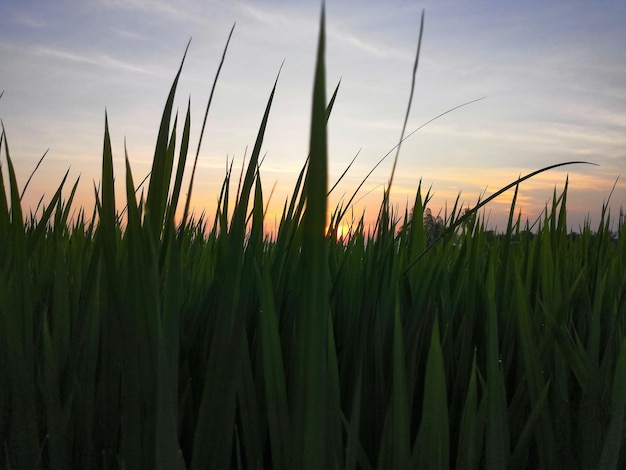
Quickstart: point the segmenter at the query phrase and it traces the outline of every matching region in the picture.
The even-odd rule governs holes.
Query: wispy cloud
[[[35,49],[36,54],[74,62],[86,64],[99,67],[112,69],[121,70],[150,75],[158,75],[156,72],[137,65],[133,64],[117,59],[105,54],[99,54],[95,56],[90,56],[78,54],[64,50],[40,46]]]
[[[123,38],[126,38],[136,40],[145,40],[148,38],[144,35],[140,34],[135,31],[131,31],[126,29],[116,28],[118,27],[112,27],[110,30],[115,34]]]
[[[590,152],[600,149],[623,148],[624,136],[624,130],[598,126],[592,127],[582,124],[574,124],[544,121],[530,123],[502,123],[494,124],[487,128],[464,128],[453,125],[437,125],[425,130],[428,134],[444,136],[448,138],[466,138],[487,143],[512,144],[523,144],[528,149],[542,149],[542,151],[551,151],[558,148],[568,152],[574,149],[584,150]]]
[[[412,60],[409,54],[401,50],[387,46],[379,42],[372,41],[368,41],[350,32],[341,30],[331,29],[328,34],[332,38],[343,42],[377,59],[396,59],[404,61],[408,61]]]
[[[206,7],[207,2],[201,3],[185,1],[172,2],[165,0],[97,0],[104,8],[155,14],[170,21],[189,22],[196,24],[209,24],[206,14],[198,14],[198,8],[200,4]]]
[[[46,22],[39,18],[37,18],[28,13],[24,12],[16,12],[11,15],[11,19],[13,23],[23,26],[26,26],[32,28],[42,28],[46,26]]]
[[[101,58],[105,67],[120,69],[143,74],[152,75],[157,75],[159,74],[151,70],[128,63],[114,58],[107,55],[103,55],[99,57]]]
[[[108,8],[133,10],[148,11],[163,13],[170,15],[178,16],[185,10],[177,7],[175,5],[169,2],[160,0],[100,0],[99,3]]]
[[[239,2],[237,5],[240,12],[253,19],[272,28],[273,31],[279,32],[283,35],[290,36],[295,32],[310,34],[314,34],[317,29],[317,18],[313,18],[301,12],[293,12],[284,8],[282,9],[264,7],[260,7],[256,4],[244,2]]]
[[[366,42],[352,34],[346,33],[342,34],[338,34],[337,36],[345,41],[349,44],[356,47],[361,50],[365,52],[378,58],[384,58],[389,56],[388,51],[385,51],[379,46]]]
[[[100,65],[95,59],[85,56],[66,51],[41,46],[37,47],[35,52],[39,55],[47,56],[80,63],[84,63],[92,65]]]

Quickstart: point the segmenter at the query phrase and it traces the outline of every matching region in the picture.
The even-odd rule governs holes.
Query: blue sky
[[[573,160],[598,162],[598,167],[577,165],[542,175],[522,185],[518,202],[524,218],[534,219],[569,175],[569,224],[575,229],[590,215],[593,224],[617,177],[621,176],[611,200],[614,219],[626,204],[626,45],[626,1],[590,2],[408,1],[327,1],[327,86],[329,95],[341,78],[342,82],[329,126],[329,181],[332,185],[360,149],[359,157],[329,203],[332,209],[342,195],[349,197],[365,175],[398,141],[409,95],[421,10],[426,9],[425,28],[409,131],[450,108],[477,98],[487,98],[442,117],[418,132],[402,146],[391,198],[402,211],[413,199],[420,180],[435,193],[431,208],[436,212],[462,192],[461,201],[471,204],[482,194],[488,195],[521,175],[550,164]],[[229,30],[237,22],[207,124],[194,190],[193,207],[212,216],[228,158],[240,167],[247,147],[250,153],[279,65],[284,61],[262,152],[267,154],[261,169],[265,197],[276,183],[271,210],[280,211],[307,156],[311,93],[320,4],[313,1],[274,1],[258,2],[111,0],[41,2],[7,0],[0,8],[0,111],[19,180],[23,184],[46,148],[49,153],[25,194],[23,204],[34,209],[42,195],[50,198],[69,167],[71,183],[81,175],[77,202],[91,214],[94,181],[99,181],[105,108],[108,114],[121,207],[125,139],[136,182],[148,174],[163,106],[189,37],[193,37],[178,88],[176,105],[182,120],[190,97],[192,109],[192,148],[195,152],[205,106]],[[372,174],[361,193],[371,191],[355,208],[356,217],[365,209],[374,218],[393,164],[392,155]],[[504,227],[511,194],[487,206],[491,226]]]

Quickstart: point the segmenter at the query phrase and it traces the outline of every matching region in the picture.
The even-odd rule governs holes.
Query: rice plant
[[[70,219],[77,180],[67,192],[65,177],[38,217],[25,218],[4,126],[0,140],[6,164],[0,172],[0,468],[27,469],[110,468],[346,468],[522,469],[527,468],[622,468],[626,463],[623,428],[626,406],[626,224],[620,217],[617,238],[610,232],[611,216],[605,205],[597,229],[586,224],[580,233],[567,233],[567,187],[548,204],[533,233],[515,213],[515,196],[505,233],[489,233],[479,210],[491,197],[465,212],[457,203],[433,235],[427,227],[430,193],[417,189],[413,205],[400,214],[389,202],[387,186],[375,228],[367,227],[361,215],[342,236],[336,236],[347,206],[336,207],[327,228],[327,163],[326,128],[339,88],[327,99],[324,67],[325,33],[322,12],[312,103],[310,154],[272,236],[264,231],[264,205],[259,157],[277,83],[270,93],[250,160],[239,182],[236,200],[229,199],[233,167],[226,172],[213,222],[189,215],[190,184],[183,219],[176,221],[191,126],[189,110],[181,130],[171,112],[182,62],[169,93],[159,130],[147,195],[138,191],[127,156],[124,170],[126,201],[116,202],[110,137],[105,117],[101,180],[92,212],[82,208]],[[517,190],[524,180],[557,164],[515,181],[503,190]]]

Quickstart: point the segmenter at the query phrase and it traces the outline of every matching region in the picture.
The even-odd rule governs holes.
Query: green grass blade
[[[171,199],[168,205],[167,222],[166,226],[169,227],[174,225],[174,220],[178,204],[182,183],[183,176],[188,152],[191,121],[191,114],[190,109],[191,105],[189,99],[184,127],[176,174]]]
[[[449,459],[449,420],[447,398],[447,390],[445,376],[445,368],[440,341],[439,326],[438,318],[435,318],[426,365],[426,369],[424,381],[424,394],[422,414],[422,418],[414,452],[414,464],[421,467],[432,469],[448,469],[450,464]]]
[[[478,394],[477,377],[476,354],[474,354],[470,379],[460,425],[459,439],[456,466],[456,470],[475,470],[479,468],[480,457],[481,453],[481,443],[477,435],[477,430],[480,425],[477,414],[478,408]]]
[[[547,402],[548,392],[551,384],[548,382],[533,404],[531,412],[517,441],[510,458],[508,468],[512,470],[522,470],[528,467],[527,457],[529,449],[535,436],[536,428],[539,423],[545,409]],[[543,459],[550,456],[542,455]],[[597,467],[600,468],[611,468],[609,467]]]
[[[120,294],[118,266],[118,235],[116,231],[115,201],[112,156],[107,115],[105,112],[105,133],[104,138],[101,187],[102,195],[95,186],[96,207],[99,217],[94,243],[94,269],[103,270],[99,278],[99,289],[101,293],[100,338],[100,358],[95,396],[95,401],[98,405],[94,410],[95,427],[100,431],[94,434],[94,447],[103,459],[112,459],[119,453],[120,401],[120,391],[123,350],[123,342],[120,336],[120,325],[119,298]]]
[[[80,180],[80,176],[74,184],[70,192],[70,196],[68,198],[66,203],[61,217],[60,222],[61,227],[68,227],[68,219],[70,211],[78,186]]]
[[[361,413],[362,394],[363,382],[363,355],[361,352],[358,357],[357,370],[353,395],[349,423],[344,417],[344,422],[347,434],[347,442],[345,454],[345,470],[353,470],[357,468],[357,461],[360,449],[359,436]]]
[[[266,433],[261,427],[261,412],[263,408],[259,406],[257,395],[257,389],[255,385],[251,361],[251,356],[247,340],[242,341],[241,364],[242,369],[241,374],[242,382],[238,392],[238,401],[239,413],[241,417],[241,430],[242,438],[241,440],[247,468],[262,468],[263,464],[263,444]]]
[[[46,406],[47,431],[49,438],[48,446],[51,468],[67,468],[71,467],[70,438],[68,424],[71,407],[71,396],[66,394],[70,389],[67,382],[69,360],[71,354],[70,343],[69,288],[67,267],[59,246],[54,249],[55,267],[52,310],[43,319],[42,337],[43,349],[43,372],[41,376],[43,400]]]
[[[179,445],[177,428],[179,409],[179,402],[178,398],[180,377],[179,364],[182,315],[185,292],[182,275],[183,267],[181,244],[171,241],[167,251],[166,261],[162,271],[163,283],[161,294],[161,307],[160,317],[156,319],[148,317],[147,321],[151,320],[156,323],[158,343],[156,349],[157,375],[156,382],[155,455],[156,468],[169,469],[182,469],[186,468]],[[153,282],[158,282],[157,278],[153,278]]]
[[[163,181],[163,192],[165,201],[164,204],[164,211],[165,209],[163,220],[166,221],[167,213],[166,214],[167,203],[171,181],[171,176],[173,168],[173,164],[175,155],[175,148],[177,132],[178,114],[176,114],[173,122],[171,133],[164,163],[164,174],[166,175]]]
[[[152,230],[153,236],[159,236],[161,233],[161,228],[164,221],[164,212],[167,198],[167,194],[164,190],[171,177],[171,173],[167,171],[168,147],[170,147],[169,129],[176,89],[185,59],[191,40],[190,40],[187,45],[177,73],[170,90],[166,103],[162,117],[152,164],[150,180],[146,202],[146,217],[150,220],[149,224]]]
[[[486,439],[486,470],[496,470],[506,468],[510,454],[510,444],[508,422],[508,415],[505,386],[502,368],[502,359],[499,348],[499,334],[497,313],[495,303],[495,284],[493,263],[491,263],[487,274],[485,298],[487,306],[487,323],[486,327],[487,339],[487,416]]]
[[[404,345],[402,324],[400,319],[399,302],[397,301],[395,307],[395,312],[393,322],[393,377],[392,410],[393,432],[393,468],[408,468],[410,464],[409,423],[410,414],[408,399],[408,393]]]
[[[308,167],[310,156],[309,154],[300,172],[293,190],[289,208],[283,215],[284,218],[288,220],[299,220],[304,208],[306,198],[303,191],[301,192],[303,188],[303,182],[306,174],[306,170]],[[326,108],[326,122],[328,123],[331,114],[335,99],[339,89],[340,82],[339,82],[329,103]],[[284,229],[281,233],[285,233]],[[327,194],[331,193],[329,190]]]
[[[412,81],[408,103],[404,121],[392,168],[391,174],[388,185],[387,198],[393,182],[396,167],[402,142],[404,140],[404,136],[410,113],[415,87],[415,79],[418,66],[421,47],[422,37],[424,26],[424,10],[422,10],[418,43],[412,75]]]
[[[328,356],[327,364],[328,371],[327,418],[327,457],[326,468],[339,468],[342,464],[344,460],[342,457],[344,453],[341,413],[341,389],[339,373],[339,366],[332,317],[329,311],[328,330],[328,346],[327,350]]]
[[[239,369],[238,364],[241,351],[240,342],[241,338],[234,335],[232,339],[226,334],[222,340],[215,339],[208,357],[204,391],[198,414],[198,421],[194,437],[191,470],[205,469],[209,466],[213,468],[229,468],[231,461],[231,457],[233,442],[237,392]]]
[[[22,190],[22,192],[20,196],[20,199],[22,199],[34,175],[37,171],[48,153],[49,149],[47,149],[42,156],[31,173],[24,186]]]
[[[617,468],[623,448],[624,437],[623,436],[624,420],[626,408],[626,336],[621,343],[613,378],[610,407],[610,421],[597,468],[604,468],[608,469]],[[625,462],[622,460],[621,465]]]
[[[182,226],[186,225],[189,213],[190,203],[195,175],[196,168],[207,119],[216,86],[225,59],[226,53],[236,24],[233,24],[223,51],[220,63],[218,67],[209,98],[205,112],[197,149],[192,170],[182,221]]]
[[[108,117],[105,111],[105,130],[103,150],[102,177],[101,176],[102,192],[100,219],[100,226],[107,231],[107,237],[112,237],[113,226],[116,220],[115,205],[114,176],[112,158],[112,153],[108,123]]]
[[[513,272],[513,302],[517,315],[519,342],[519,347],[521,351],[523,368],[528,388],[528,396],[531,408],[540,414],[539,419],[540,432],[536,438],[540,461],[549,468],[553,468],[556,464],[554,460],[555,451],[554,444],[554,436],[552,428],[552,420],[548,409],[541,406],[541,400],[545,400],[547,395],[546,388],[549,381],[545,376],[537,345],[539,333],[533,326],[531,318],[531,310],[523,291],[523,285],[517,263],[508,263],[508,270]],[[517,446],[521,445],[519,439]]]
[[[304,307],[300,313],[298,347],[299,359],[296,398],[296,419],[294,432],[302,441],[296,447],[300,460],[296,465],[303,469],[320,469],[328,461],[326,457],[326,404],[328,389],[326,340],[328,332],[328,305],[329,292],[327,282],[327,248],[325,235],[326,225],[327,161],[327,146],[325,72],[325,13],[322,7],[313,94],[310,142],[310,159],[304,187],[307,205],[302,224],[301,276],[304,290]]]
[[[280,74],[280,69],[279,71],[266,106],[262,120],[243,182],[237,203],[233,211],[230,231],[233,241],[235,247],[240,246],[240,241],[244,239],[247,212],[250,195],[258,166],[261,148],[269,118],[269,115]]]
[[[263,367],[266,403],[266,407],[268,416],[269,432],[273,468],[280,469],[292,468],[291,444],[292,434],[288,408],[287,391],[278,325],[269,274],[266,270],[261,276],[257,267],[256,271],[261,301],[260,322],[261,355]]]
[[[8,230],[10,221],[9,207],[6,190],[4,182],[4,177],[2,169],[2,165],[0,163],[0,235],[5,235]],[[4,142],[5,144],[5,139],[4,130],[0,134],[0,151],[2,148]],[[5,151],[8,156],[8,146],[5,145]]]
[[[264,211],[262,187],[260,175],[257,174],[255,185],[255,191],[252,212],[252,222],[249,234],[249,242],[248,246],[250,251],[260,253],[264,250],[262,245],[264,233]]]
[[[40,242],[45,234],[53,212],[59,202],[61,197],[62,189],[69,174],[69,169],[65,174],[60,184],[50,202],[48,206],[40,217],[29,241],[30,248],[32,249],[36,243]],[[72,190],[72,197],[75,192],[78,181],[77,181]]]
[[[20,197],[18,188],[16,175],[10,154],[4,125],[2,122],[2,134],[4,138],[5,155],[7,162],[9,180],[10,198],[11,203],[10,214],[10,219],[16,230],[23,231],[23,220]]]
[[[139,230],[141,226],[141,222],[136,200],[135,197],[135,188],[132,176],[132,172],[128,158],[128,155],[125,155],[126,175],[126,191],[128,214],[128,222],[127,222],[129,229],[135,230]]]
[[[329,196],[338,185],[345,176],[353,164],[360,153],[361,149],[357,152],[357,153],[349,163],[346,168],[339,177],[333,185],[328,191],[327,196]]]

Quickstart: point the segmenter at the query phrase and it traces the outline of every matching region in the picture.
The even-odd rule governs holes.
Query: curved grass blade
[[[2,170],[2,166],[0,163],[0,235],[4,235],[8,229],[10,222],[10,217],[9,208],[4,180],[4,176]],[[0,132],[0,152],[5,139],[4,131]]]
[[[16,176],[13,164],[10,155],[4,125],[2,122],[2,134],[4,137],[5,155],[7,162],[9,178],[10,198],[11,202],[10,217],[11,221],[19,232],[23,230],[23,220],[20,197],[19,191],[18,189]]]
[[[327,196],[330,195],[340,182],[345,176],[360,153],[362,149],[359,149],[359,150],[356,154],[343,172],[334,184],[328,191]]]
[[[463,107],[485,99],[485,97],[481,97],[456,106],[445,111],[427,121],[408,134],[397,144],[393,147],[378,161],[361,181],[354,192],[346,205],[344,210],[338,218],[336,223],[339,223],[354,204],[358,203],[362,198],[366,196],[369,192],[357,200],[352,204],[359,191],[372,174],[393,151],[397,149],[399,145],[408,139],[424,127],[442,117],[454,111]],[[376,190],[380,185],[375,188]]]
[[[70,209],[77,190],[80,179],[80,176],[74,184],[71,191],[64,208],[63,212],[59,221],[60,227],[61,228],[67,227],[68,218]]]
[[[516,180],[498,191],[478,204],[473,208],[465,212],[464,215],[457,219],[430,245],[415,259],[405,268],[403,274],[405,274],[439,241],[454,231],[458,226],[467,221],[477,213],[481,208],[500,195],[524,181],[546,171],[567,165],[580,164],[585,164],[599,166],[598,164],[585,161],[572,161],[562,163],[554,164],[532,172]]]
[[[20,200],[22,199],[29,184],[32,178],[38,169],[48,153],[49,149],[47,149],[42,156],[31,173],[24,186],[22,190],[22,192],[20,196]]]
[[[224,49],[222,55],[221,60],[216,73],[205,112],[197,149],[189,185],[181,226],[185,228],[189,213],[189,209],[195,175],[196,168],[204,132],[207,119],[216,86],[222,67],[224,63],[226,54],[236,23],[234,23],[231,29]]]
[[[422,10],[418,43],[417,50],[412,75],[412,80],[409,98],[406,112],[400,138],[397,148],[388,185],[387,198],[384,204],[388,201],[389,195],[393,180],[401,146],[404,137],[412,103],[415,86],[415,79],[418,66],[423,32],[424,24],[424,10]]]
[[[270,94],[259,130],[243,182],[240,195],[237,203],[233,211],[230,232],[234,249],[240,246],[240,241],[244,239],[248,203],[257,168],[260,153],[268,121],[271,108],[282,66],[282,63]]]

